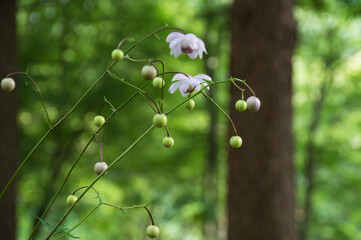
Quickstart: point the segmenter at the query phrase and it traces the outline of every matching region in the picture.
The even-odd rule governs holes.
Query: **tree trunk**
[[[17,105],[16,90],[10,93],[4,92],[1,88],[0,90],[0,158],[0,191],[5,187],[11,176],[15,172],[17,165],[17,144],[16,121]],[[16,51],[15,44],[16,40],[15,23],[15,0],[0,1],[0,28],[2,32],[0,36],[0,80],[3,78],[9,73],[16,70]],[[15,239],[16,226],[15,215],[15,199],[16,193],[15,188],[13,185],[0,201],[0,211],[1,215],[0,220],[0,233],[1,239]]]
[[[235,0],[232,10],[231,26],[232,36],[231,75],[242,79],[246,79],[262,102],[262,106],[259,112],[253,114],[248,112],[240,113],[235,110],[234,103],[241,98],[241,93],[235,87],[231,87],[231,100],[230,104],[231,116],[234,120],[240,135],[243,139],[243,146],[239,149],[229,149],[228,210],[228,240],[265,240],[293,240],[297,238],[294,214],[295,209],[294,196],[292,129],[292,85],[291,81],[292,71],[292,65],[291,61],[295,43],[295,22],[292,12],[294,4],[292,0],[275,0],[265,1],[243,0]],[[230,129],[230,136],[235,134]]]

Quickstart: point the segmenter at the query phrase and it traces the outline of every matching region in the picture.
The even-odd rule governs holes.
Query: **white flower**
[[[191,33],[185,35],[181,33],[177,32],[172,32],[167,36],[166,41],[170,43],[170,46],[171,50],[170,54],[176,56],[174,57],[178,57],[182,52],[188,54],[191,59],[195,59],[199,54],[199,56],[201,60],[203,56],[203,52],[207,53],[204,42],[193,34]]]
[[[178,74],[174,75],[172,81],[177,81],[171,85],[169,89],[169,91],[172,95],[178,88],[181,93],[182,96],[185,97],[190,93],[195,91],[199,91],[201,88],[201,84],[202,84],[207,87],[208,91],[209,89],[208,83],[203,80],[212,81],[212,80],[208,75],[202,74],[197,75],[193,77],[191,75],[178,73]]]

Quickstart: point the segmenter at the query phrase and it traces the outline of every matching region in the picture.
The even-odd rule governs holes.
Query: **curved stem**
[[[101,112],[106,102],[104,101],[101,106],[98,112],[98,115],[101,115]]]
[[[126,38],[125,38],[119,42],[118,46],[117,47],[118,51],[119,50],[123,42],[129,39],[127,36]]]
[[[238,81],[245,85],[249,90],[252,94],[254,96],[256,96],[255,92],[253,91],[251,87],[247,84],[245,80],[243,80],[236,78],[233,78],[229,79],[233,82],[234,81]]]
[[[131,149],[149,133],[155,126],[153,125],[149,128],[137,139],[119,156],[109,165],[108,170],[108,171],[126,155]],[[73,204],[67,211],[59,221],[55,227],[53,229],[46,239],[48,240],[55,232],[62,223],[66,218],[72,210],[76,204]],[[76,202],[79,202],[82,198],[95,183],[101,178],[102,178],[107,171],[104,171],[96,178],[91,183],[78,198]]]
[[[144,207],[148,213],[152,223],[152,225],[155,225],[154,220],[151,214],[151,213],[147,207]]]
[[[7,75],[7,77],[9,77],[19,75],[26,76],[32,83],[35,86],[36,90],[39,94],[40,98],[44,111],[46,115],[47,120],[47,124],[48,124],[50,128],[52,128],[51,123],[47,109],[45,105],[45,103],[40,89],[36,83],[30,76],[28,73],[19,72],[15,72]]]
[[[28,160],[33,153],[41,144],[54,128],[55,128],[67,118],[75,109],[80,103],[89,93],[104,77],[106,75],[107,71],[111,69],[116,63],[115,61],[113,64],[108,67],[106,71],[96,80],[80,98],[72,108],[56,123],[52,126],[50,126],[50,128],[43,136],[40,140],[29,153],[22,163],[11,178],[4,189],[1,193],[0,196],[0,200],[3,196],[7,191],[7,190]]]
[[[213,99],[208,96],[202,91],[201,92],[203,95],[204,96],[210,101],[217,106],[217,108],[221,110],[224,113],[231,123],[234,131],[236,135],[238,135],[237,132],[237,131],[232,119],[230,117],[222,108],[222,107],[219,106]]]
[[[40,219],[43,219],[49,210],[52,206],[58,196],[65,185],[75,167],[95,137],[101,130],[117,112],[127,105],[130,101],[134,99],[135,97],[140,91],[137,91],[121,105],[116,109],[112,113],[106,120],[104,124],[94,133],[77,158],[68,172],[62,184],[59,188],[54,196],[41,216]],[[39,220],[33,229],[29,237],[29,240],[33,237],[40,223],[40,221]],[[140,89],[142,89],[146,87],[149,83],[150,82],[146,82]]]
[[[155,30],[155,31],[152,32],[147,35],[140,40],[135,42],[128,50],[124,52],[124,56],[125,55],[131,51],[132,49],[145,40],[157,33],[163,30],[168,29],[174,29],[182,32],[186,34],[187,32],[182,29],[170,26],[166,26]]]
[[[167,137],[170,137],[170,133],[168,128],[166,124],[165,127],[167,133]]]
[[[90,187],[88,186],[84,186],[82,187],[81,187],[75,190],[72,194],[73,195],[75,195],[76,192],[82,189]],[[96,193],[98,197],[100,197],[99,193],[95,188],[91,187],[95,192]]]

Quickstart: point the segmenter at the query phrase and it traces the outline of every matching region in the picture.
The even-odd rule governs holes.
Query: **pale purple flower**
[[[195,91],[199,91],[201,88],[201,84],[202,84],[207,87],[208,91],[209,89],[208,83],[203,80],[212,81],[212,80],[208,75],[202,74],[197,75],[193,77],[191,75],[178,73],[178,74],[174,75],[172,81],[177,81],[171,85],[169,89],[169,91],[172,95],[178,88],[181,93],[182,96],[185,97],[190,93]]]
[[[195,59],[199,54],[199,56],[201,60],[203,56],[203,52],[207,53],[204,42],[193,34],[191,33],[187,34],[183,34],[178,32],[172,32],[167,36],[166,41],[170,43],[170,46],[171,50],[170,54],[176,56],[174,57],[178,57],[182,52],[188,54],[188,55],[191,59]]]

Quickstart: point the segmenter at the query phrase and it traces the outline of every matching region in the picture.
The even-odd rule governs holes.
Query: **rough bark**
[[[0,172],[0,191],[4,188],[11,176],[15,172],[17,165],[17,146],[16,123],[17,101],[16,94],[16,90],[10,93],[5,92],[0,89]],[[0,1],[0,28],[2,32],[0,36],[0,80],[9,73],[16,70],[15,44],[16,40],[15,25],[15,0]],[[16,224],[15,219],[15,198],[16,194],[15,187],[12,186],[0,202],[0,211],[1,215],[0,220],[0,233],[1,239],[15,239]]]
[[[231,64],[230,68],[232,76],[244,79],[252,86],[262,103],[260,111],[252,114],[248,112],[240,113],[235,111],[234,104],[241,97],[241,93],[235,88],[231,86],[231,100],[230,105],[231,115],[244,142],[241,149],[229,149],[229,155],[228,232],[228,240],[235,240],[243,239],[250,240],[293,240],[297,238],[294,214],[295,207],[294,198],[294,181],[292,156],[293,152],[292,139],[292,108],[291,104],[292,92],[291,78],[292,74],[292,58],[295,42],[295,21],[292,13],[294,2],[290,0],[273,0],[265,1],[243,0],[235,0],[232,10],[231,24],[232,42]],[[233,135],[232,130],[229,135]]]

